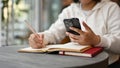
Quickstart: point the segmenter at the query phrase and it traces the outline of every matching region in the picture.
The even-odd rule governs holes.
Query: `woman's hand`
[[[83,26],[85,27],[86,31],[83,31],[79,29],[72,27],[70,27],[70,29],[80,34],[81,35],[75,35],[68,32],[65,33],[71,38],[73,42],[76,42],[82,45],[93,45],[94,46],[100,43],[100,36],[96,35],[87,24],[83,22]]]
[[[42,34],[31,34],[29,38],[29,44],[31,47],[36,49],[45,47],[44,42],[44,35]]]

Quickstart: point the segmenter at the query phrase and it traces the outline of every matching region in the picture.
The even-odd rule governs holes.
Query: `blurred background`
[[[45,30],[49,28],[52,23],[54,23],[58,16],[58,15],[62,10],[63,9],[68,6],[73,2],[79,1],[77,0],[0,0],[0,46],[4,46],[19,45],[28,45],[28,38],[29,36],[32,32],[27,28],[25,23],[24,20],[28,20],[29,22],[34,28],[37,32],[40,32]],[[119,4],[120,4],[120,0],[112,0],[118,3]]]
[[[34,27],[37,32],[40,32],[45,30],[49,28],[52,23],[54,23],[54,22],[57,18],[59,13],[61,12],[63,8],[67,7],[73,0],[0,0],[0,12],[1,10],[0,15],[0,46],[4,46],[17,45],[27,45],[28,43],[28,38],[29,36],[32,32],[27,28],[25,23],[24,20],[28,20],[30,24]]]

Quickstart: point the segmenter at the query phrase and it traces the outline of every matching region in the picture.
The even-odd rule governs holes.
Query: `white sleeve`
[[[107,25],[106,23],[107,27],[106,25],[108,31],[107,34],[106,34],[102,36],[101,37],[101,41],[99,45],[106,48],[108,51],[112,51],[111,52],[120,54],[120,9],[118,5],[113,5],[115,6],[111,6],[111,7],[108,14],[109,15],[108,18]]]
[[[65,13],[66,15],[66,10],[64,9],[63,11],[59,16],[57,21],[51,25],[51,27],[47,30],[41,33],[45,34],[44,35],[45,44],[51,43],[52,44],[58,43],[67,35],[65,34],[66,30],[63,22],[63,18],[64,20],[66,17]]]

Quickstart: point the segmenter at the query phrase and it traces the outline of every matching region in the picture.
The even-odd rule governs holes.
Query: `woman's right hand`
[[[42,34],[31,34],[29,38],[29,44],[31,47],[36,49],[45,47],[44,42],[44,35]]]

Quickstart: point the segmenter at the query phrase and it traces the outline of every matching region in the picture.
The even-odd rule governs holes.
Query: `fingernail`
[[[70,29],[73,29],[71,26]]]
[[[67,35],[70,33],[66,32]]]

